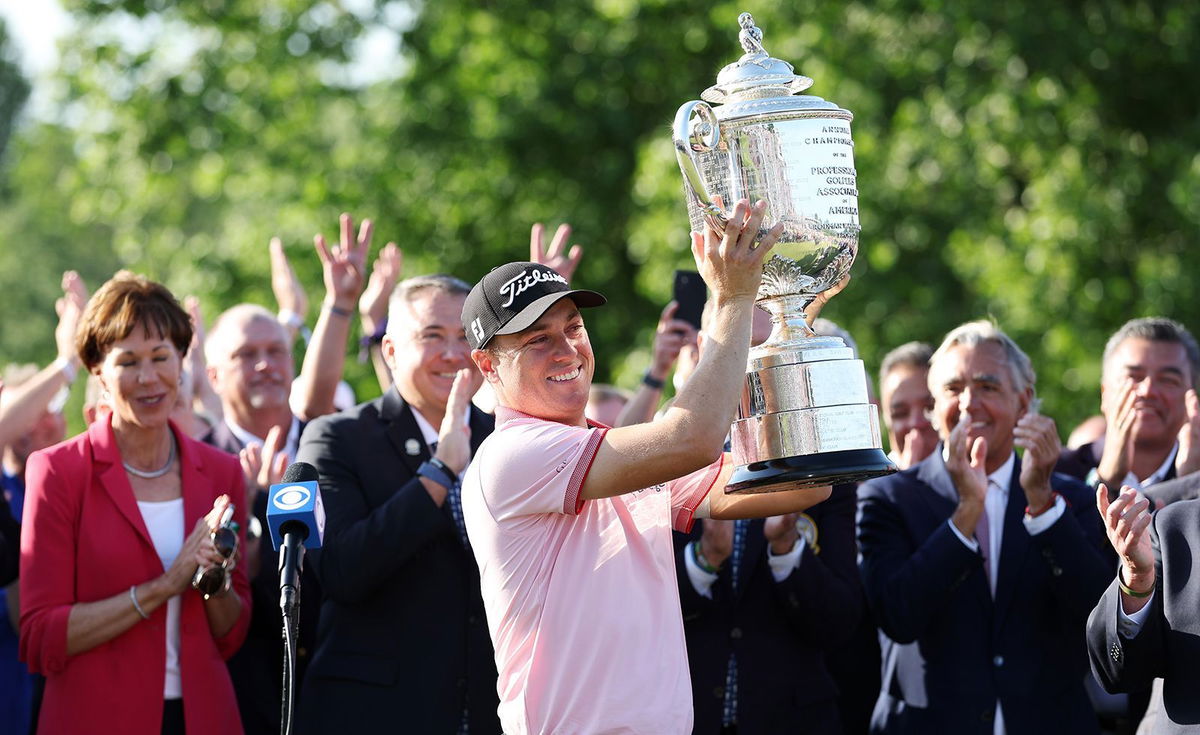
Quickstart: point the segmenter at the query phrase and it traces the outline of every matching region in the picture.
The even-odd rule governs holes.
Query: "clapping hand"
[[[456,473],[460,474],[470,460],[470,428],[467,418],[471,398],[479,388],[482,382],[482,375],[473,367],[460,369],[455,377],[439,431],[438,444],[435,456]]]
[[[961,534],[968,537],[973,537],[978,520],[983,511],[988,485],[986,466],[987,440],[978,436],[968,447],[968,434],[972,418],[964,408],[960,413],[958,421],[947,437],[946,444],[948,455],[946,462],[947,470],[959,495],[959,504],[952,519]]]
[[[1175,462],[1176,476],[1182,477],[1200,470],[1200,400],[1195,389],[1189,389],[1185,396],[1187,417],[1178,434],[1179,447]]]
[[[1096,502],[1109,540],[1122,562],[1119,574],[1124,585],[1138,593],[1146,592],[1154,588],[1156,574],[1153,550],[1148,529],[1152,519],[1149,499],[1128,486],[1123,487],[1119,496],[1110,503],[1108,488],[1101,482],[1096,491]],[[1132,613],[1144,605],[1144,599],[1122,595],[1125,613]]]
[[[764,538],[770,543],[772,555],[780,556],[791,552],[799,536],[796,524],[799,514],[794,512],[782,515],[769,517],[765,520],[763,530]]]
[[[1041,508],[1045,507],[1052,492],[1050,480],[1061,451],[1061,443],[1054,420],[1041,414],[1035,408],[1031,408],[1017,423],[1013,430],[1014,444],[1025,450],[1021,465],[1020,482],[1026,494],[1027,503],[1030,508]]]

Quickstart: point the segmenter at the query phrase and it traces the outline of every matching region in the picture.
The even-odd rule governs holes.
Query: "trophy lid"
[[[793,96],[813,85],[813,79],[795,73],[791,64],[768,55],[762,44],[763,32],[756,26],[750,13],[742,13],[738,19],[740,28],[739,41],[745,52],[739,60],[724,67],[717,76],[717,84],[702,92],[701,98],[708,103],[724,105],[714,110],[720,120],[752,113],[781,112],[792,110],[829,110],[851,115],[833,103],[812,95]]]

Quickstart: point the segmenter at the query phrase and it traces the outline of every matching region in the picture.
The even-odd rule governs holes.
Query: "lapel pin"
[[[420,444],[415,438],[411,438],[405,441],[405,449],[408,455],[412,456],[416,456],[420,454]]]

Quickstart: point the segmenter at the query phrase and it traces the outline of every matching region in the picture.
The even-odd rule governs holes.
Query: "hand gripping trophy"
[[[865,368],[840,338],[817,336],[808,326],[804,311],[817,295],[838,283],[849,271],[858,251],[859,224],[850,112],[816,96],[797,94],[814,84],[784,61],[770,57],[763,48],[761,32],[748,12],[739,16],[739,39],[746,54],[720,71],[716,84],[678,110],[673,129],[675,149],[683,175],[692,229],[701,230],[707,222],[722,230],[727,219],[718,202],[766,200],[765,228],[782,221],[786,227],[765,267],[756,305],[772,315],[773,329],[769,339],[751,352],[737,419],[731,429],[732,452],[737,466],[726,492],[768,492],[796,487],[858,481],[896,471],[883,452],[876,406],[869,404]]]

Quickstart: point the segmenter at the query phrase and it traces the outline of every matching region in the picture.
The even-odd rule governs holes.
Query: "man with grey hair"
[[[393,382],[382,397],[312,422],[303,434],[298,459],[313,465],[319,472],[327,518],[323,546],[310,556],[323,592],[316,648],[298,708],[299,733],[379,732],[498,733],[496,670],[481,597],[479,574],[466,537],[459,497],[459,478],[478,446],[493,431],[494,419],[469,403],[483,379],[473,365],[460,314],[471,286],[449,275],[412,277],[397,284],[390,300],[387,327],[380,347]]]
[[[1101,407],[1106,423],[1106,435],[1078,449],[1063,451],[1057,470],[1085,480],[1094,487],[1103,481],[1113,500],[1122,485],[1145,491],[1156,501],[1166,502],[1194,495],[1196,482],[1168,482],[1195,473],[1200,467],[1200,406],[1195,389],[1200,370],[1200,350],[1194,337],[1182,324],[1162,317],[1132,319],[1120,328],[1108,341],[1104,351],[1101,390]]]
[[[1053,471],[1060,445],[1054,421],[1035,411],[1035,374],[1027,355],[990,321],[975,321],[951,330],[931,359],[929,378],[935,424],[942,441],[926,460],[893,476],[868,481],[860,489],[859,535],[862,573],[869,603],[882,632],[882,686],[872,719],[873,733],[977,732],[1004,733],[1096,733],[1099,729],[1083,685],[1087,664],[1081,631],[1088,613],[1112,576],[1101,550],[1104,535],[1087,487]]]

